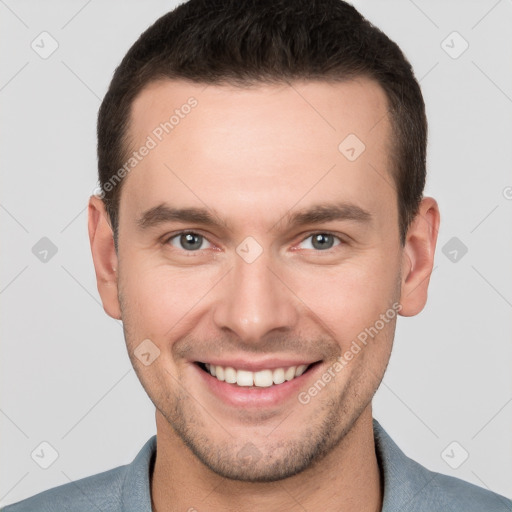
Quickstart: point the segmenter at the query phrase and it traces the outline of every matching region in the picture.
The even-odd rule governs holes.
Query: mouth
[[[237,387],[246,388],[267,388],[280,386],[286,383],[297,379],[321,363],[321,361],[317,361],[312,363],[278,367],[279,368],[263,368],[256,371],[252,371],[244,369],[238,369],[232,366],[226,366],[209,363],[199,362],[195,363],[201,370],[213,377],[217,380]]]

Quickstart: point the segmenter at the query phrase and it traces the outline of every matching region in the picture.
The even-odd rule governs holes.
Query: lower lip
[[[257,408],[278,406],[291,398],[296,398],[302,388],[304,388],[307,380],[314,375],[320,366],[320,363],[315,363],[302,375],[284,383],[267,387],[245,387],[220,381],[209,373],[203,370],[196,364],[192,365],[203,380],[209,391],[225,403],[236,407]]]

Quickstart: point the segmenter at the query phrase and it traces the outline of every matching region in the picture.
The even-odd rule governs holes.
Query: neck
[[[203,512],[214,511],[261,512],[270,510],[305,511],[381,512],[383,489],[374,443],[371,405],[369,405],[342,440],[328,455],[297,475],[275,482],[255,483],[230,480],[216,474],[202,464],[176,434],[160,413],[156,411],[157,427],[157,454],[151,484],[153,512],[190,511]]]

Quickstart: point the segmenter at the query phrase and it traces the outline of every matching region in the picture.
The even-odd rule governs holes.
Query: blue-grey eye
[[[337,236],[327,233],[317,233],[310,236],[303,240],[302,244],[306,243],[306,241],[311,240],[311,242],[307,248],[307,249],[326,250],[330,249],[334,246],[340,244],[341,242]],[[333,243],[338,240],[337,244]]]
[[[196,233],[187,232],[176,235],[169,239],[169,243],[174,247],[188,251],[196,251],[202,248],[205,249],[202,246],[204,242],[209,243],[204,236]],[[176,241],[178,245],[176,245]]]

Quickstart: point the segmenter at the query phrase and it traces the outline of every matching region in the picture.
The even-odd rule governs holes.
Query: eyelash
[[[333,251],[338,246],[346,244],[346,241],[334,233],[327,231],[317,231],[311,232],[308,235],[301,239],[300,243],[302,243],[306,240],[316,235],[323,235],[332,236],[340,242],[329,249],[321,250],[313,250],[314,252],[319,253],[329,253]],[[166,236],[163,242],[163,245],[169,245],[170,241],[182,235],[189,234],[198,235],[207,241],[211,244],[207,237],[196,231],[190,230],[184,230],[167,237]],[[177,249],[183,252],[187,253],[191,256],[195,255],[195,253],[199,253],[203,250],[200,249],[192,251],[187,251],[183,249]]]

